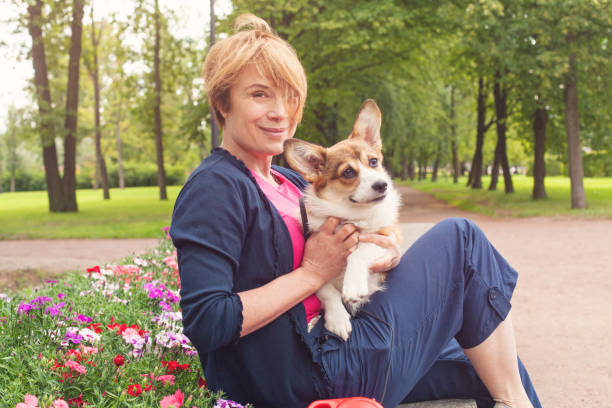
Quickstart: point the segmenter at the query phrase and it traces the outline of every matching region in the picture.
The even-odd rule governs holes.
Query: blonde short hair
[[[256,67],[261,75],[270,79],[273,83],[284,91],[288,106],[288,112],[293,111],[292,121],[297,124],[301,121],[307,90],[306,74],[294,49],[285,41],[276,35],[265,21],[251,14],[243,14],[236,19],[234,25],[235,33],[213,45],[205,59],[202,72],[210,106],[213,110],[221,128],[225,121],[221,113],[230,111],[230,91],[240,75],[247,67],[252,65]]]

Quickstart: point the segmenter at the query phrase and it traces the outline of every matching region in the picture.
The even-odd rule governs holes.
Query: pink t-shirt
[[[300,223],[297,218],[299,211],[299,199],[303,193],[292,183],[275,170],[271,169],[271,173],[275,176],[280,183],[278,187],[272,185],[253,171],[251,171],[261,189],[283,218],[289,232],[293,249],[293,261],[294,269],[301,266],[304,251],[305,241]],[[306,316],[307,322],[320,313],[321,309],[321,303],[314,293],[303,301],[306,312]]]

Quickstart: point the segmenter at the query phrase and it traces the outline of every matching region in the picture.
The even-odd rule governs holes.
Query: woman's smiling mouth
[[[287,127],[277,128],[264,127],[260,127],[260,129],[266,133],[271,135],[274,136],[280,136],[285,135],[288,129]]]

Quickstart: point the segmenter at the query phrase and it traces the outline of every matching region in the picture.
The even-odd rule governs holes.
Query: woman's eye
[[[357,173],[356,174],[355,170],[350,167],[347,167],[342,173],[342,177],[348,179],[356,177]]]
[[[253,93],[253,96],[256,97],[264,97],[265,95],[266,94],[262,91],[257,91]]]
[[[371,158],[370,160],[369,158],[369,163],[370,167],[377,167],[378,163],[378,159],[376,158]]]

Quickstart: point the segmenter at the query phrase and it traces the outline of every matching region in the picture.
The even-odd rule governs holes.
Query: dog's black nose
[[[383,181],[378,181],[372,185],[372,189],[379,193],[383,193],[386,191],[387,187],[387,182]]]

